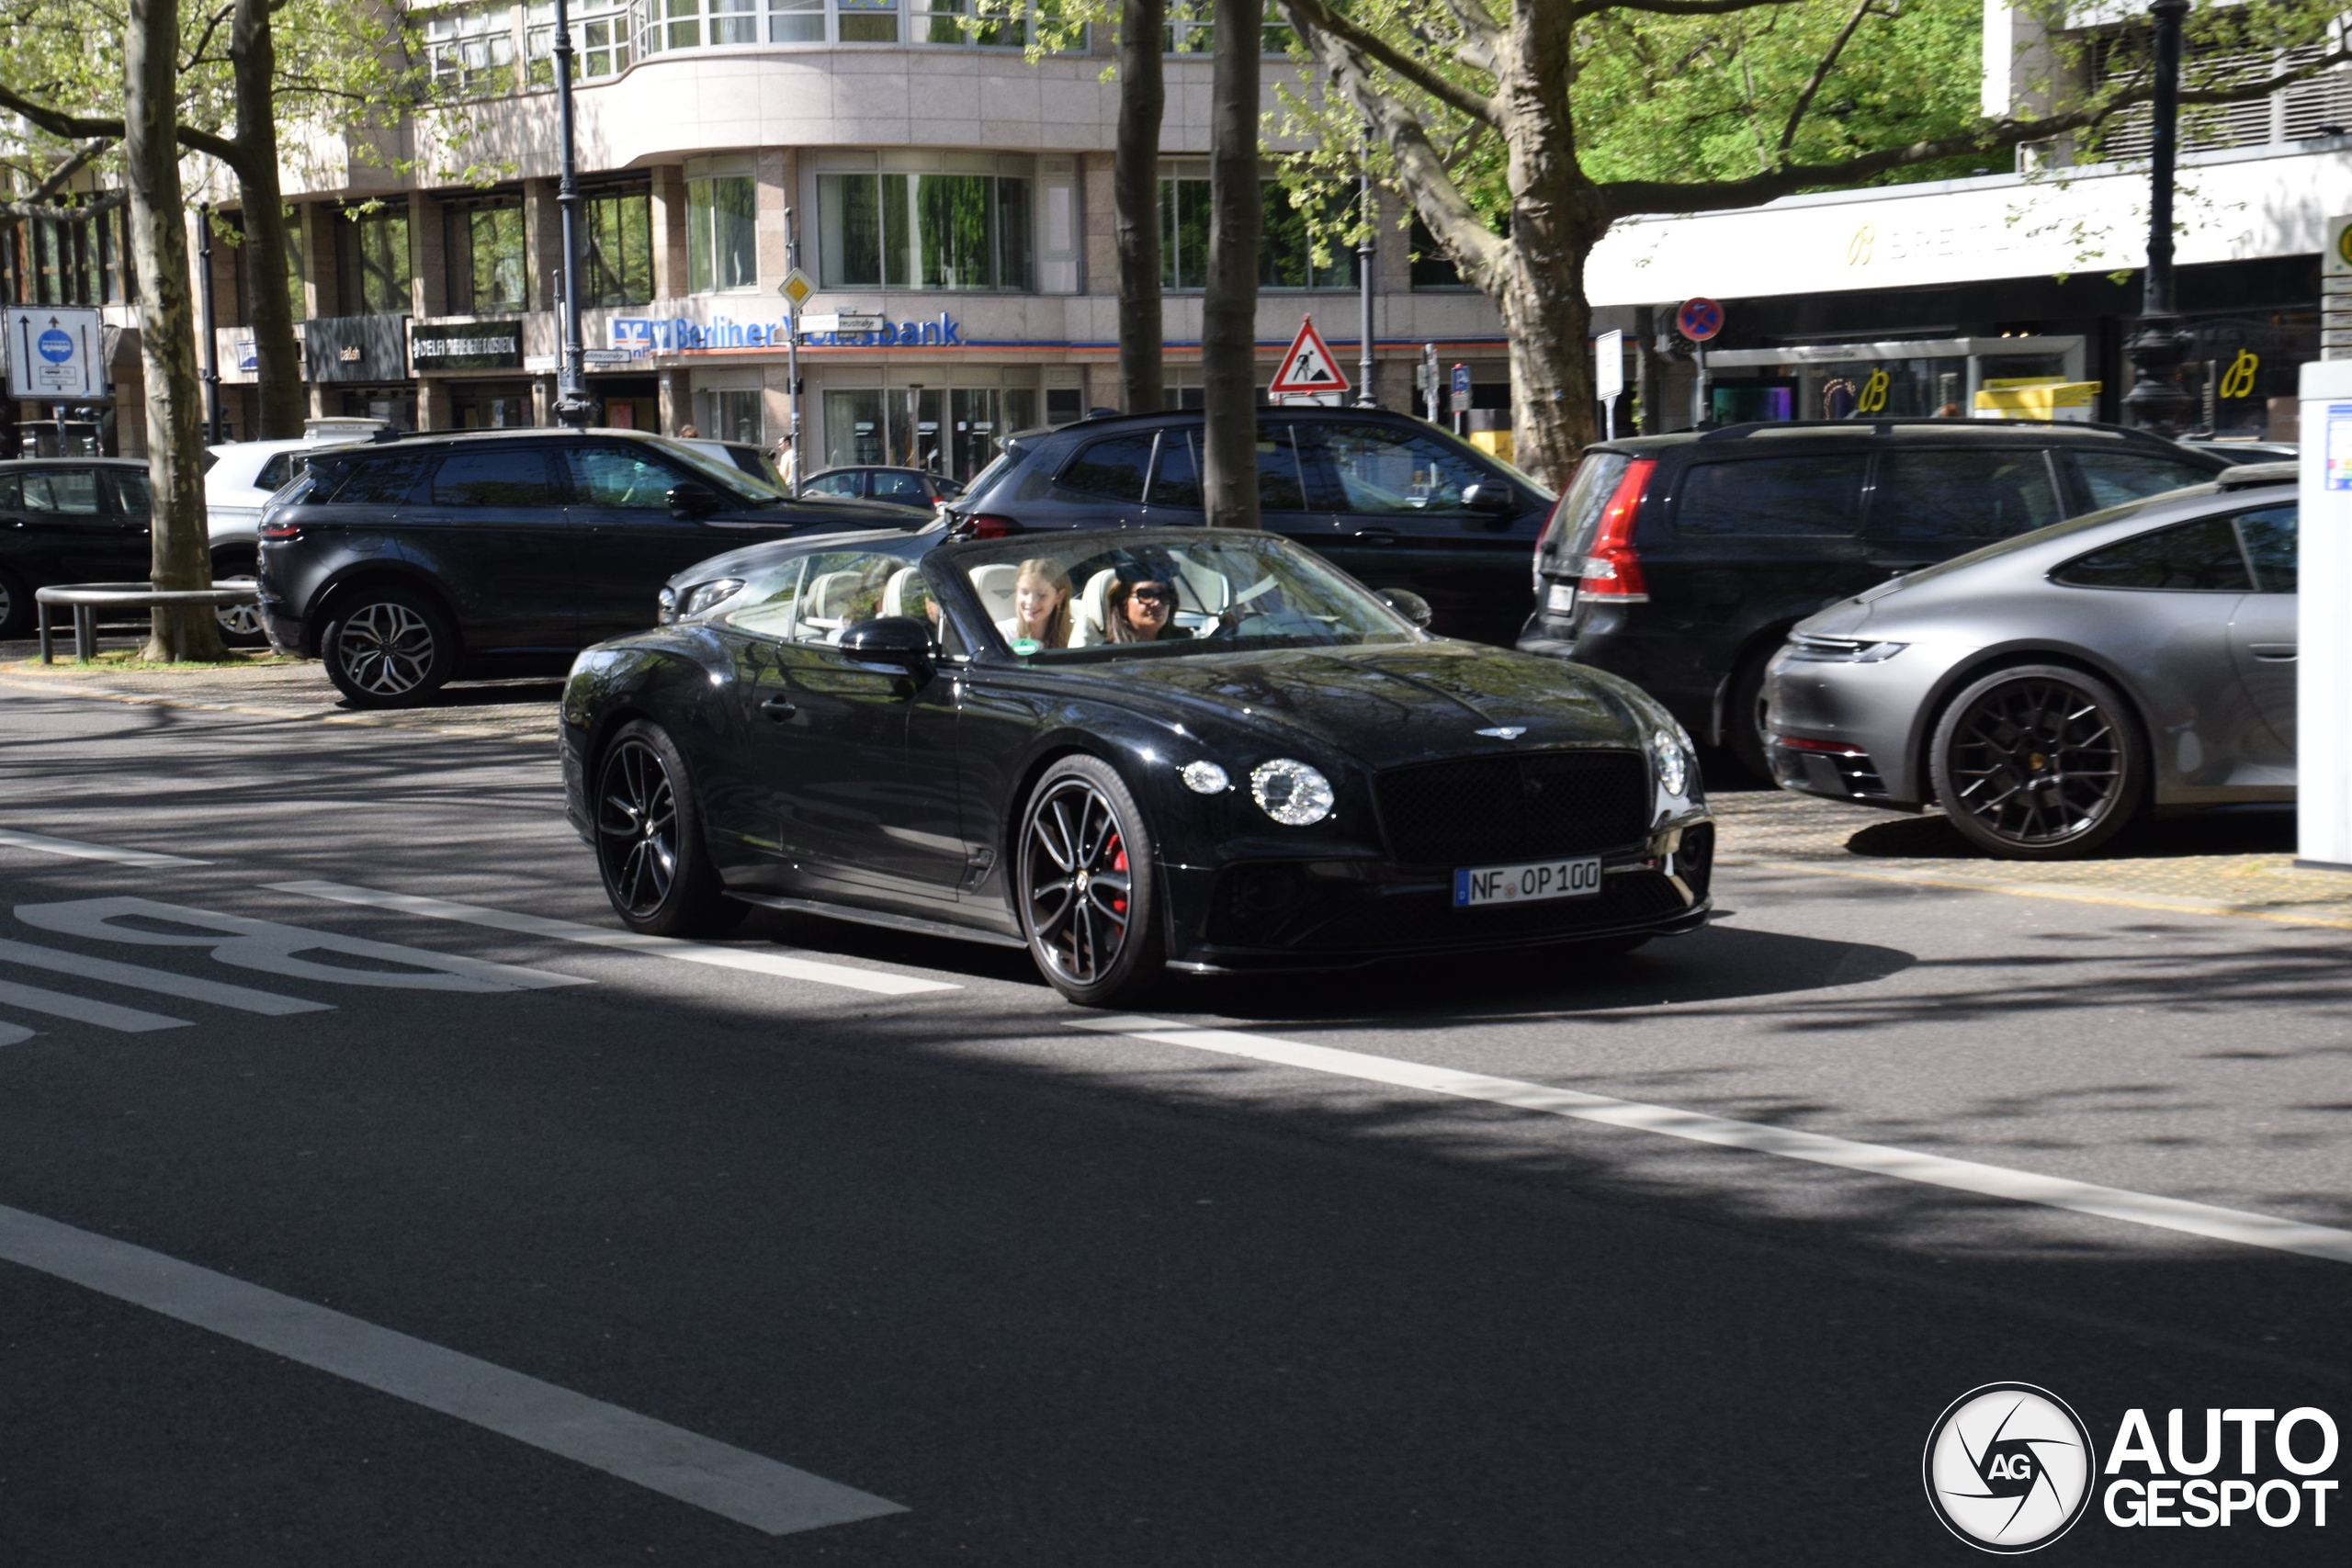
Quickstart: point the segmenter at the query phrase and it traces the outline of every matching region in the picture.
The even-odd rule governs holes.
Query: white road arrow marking
[[[235,985],[188,976],[166,971],[8,940],[0,940],[0,962],[66,974],[119,986],[268,1016],[279,1016],[332,1010],[331,1005]]]

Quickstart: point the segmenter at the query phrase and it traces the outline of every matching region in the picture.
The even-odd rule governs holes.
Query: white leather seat
[[[1071,647],[1081,647],[1108,641],[1108,598],[1110,589],[1118,577],[1114,569],[1105,569],[1094,573],[1078,597],[1072,618]]]
[[[837,640],[854,604],[855,593],[863,579],[855,570],[836,570],[821,574],[811,581],[803,594],[798,624],[805,633],[821,633],[828,641]]]
[[[1008,622],[1013,616],[1018,569],[1013,563],[993,563],[972,568],[968,573],[968,580],[980,601],[983,613],[991,622]]]
[[[907,588],[915,576],[917,569],[910,566],[894,571],[886,582],[880,601],[879,615],[889,617],[901,616],[909,613],[905,604]]]

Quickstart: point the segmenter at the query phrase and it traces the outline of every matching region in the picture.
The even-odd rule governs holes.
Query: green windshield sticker
[[[1013,640],[1011,645],[1012,650],[1018,656],[1026,657],[1038,652],[1042,645],[1037,640],[1024,637]]]

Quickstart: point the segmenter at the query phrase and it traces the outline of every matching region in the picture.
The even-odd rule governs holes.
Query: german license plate
[[[1548,585],[1545,604],[1546,613],[1556,615],[1567,615],[1574,613],[1578,585],[1571,582],[1555,582]]]
[[[1474,908],[1498,904],[1589,897],[1600,892],[1602,861],[1598,856],[1499,866],[1458,869],[1454,874],[1453,903],[1456,908]]]

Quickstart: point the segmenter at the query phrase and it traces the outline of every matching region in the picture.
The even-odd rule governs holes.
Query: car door
[[[910,908],[953,903],[967,860],[960,829],[953,730],[953,678],[861,658],[839,646],[843,632],[906,598],[901,574],[919,570],[901,554],[846,548],[811,553],[792,592],[728,615],[729,635],[749,642],[738,662],[743,754],[738,771],[746,784],[740,797],[760,818],[737,838],[762,842],[775,865],[760,881],[806,896],[885,902]]]
[[[136,468],[112,468],[105,470],[117,524],[117,573],[125,581],[144,581],[153,572],[153,513],[151,486],[147,473]]]
[[[536,655],[575,650],[581,646],[573,583],[571,529],[557,491],[546,447],[503,441],[458,444],[441,456],[412,503],[400,508],[401,532],[431,569],[459,618],[461,636],[469,653]]]
[[[785,516],[767,525],[728,517],[700,518],[673,514],[668,494],[682,482],[709,483],[707,479],[666,462],[659,454],[635,442],[588,442],[565,446],[561,457],[569,481],[573,545],[570,566],[579,607],[581,641],[583,645],[651,626],[657,619],[659,592],[670,577],[695,562],[762,537],[788,536],[795,525]]]
[[[151,570],[143,549],[146,537],[144,524],[131,524],[115,511],[95,466],[45,464],[23,469],[19,512],[28,576],[35,584],[145,581]]]
[[[2238,513],[2234,519],[2242,546],[2252,567],[2256,591],[2240,600],[2233,614],[2230,629],[2233,660],[2248,697],[2277,749],[2267,761],[2291,769],[2295,761],[2299,604],[2297,571],[2298,504],[2290,502]]]
[[[1878,453],[1868,497],[1864,533],[1869,567],[1881,578],[1918,570],[1983,546],[2058,522],[2066,514],[2050,452],[2035,447],[1885,447]]]
[[[1429,601],[1433,613],[1431,629],[1441,634],[1508,643],[1524,619],[1528,562],[1544,519],[1540,509],[1521,504],[1518,492],[1501,477],[1438,435],[1385,423],[1335,419],[1295,425],[1303,457],[1334,515],[1334,541],[1326,551],[1367,586],[1408,588]],[[1478,507],[1464,499],[1475,485],[1480,489]],[[1493,495],[1510,503],[1498,511]]]

